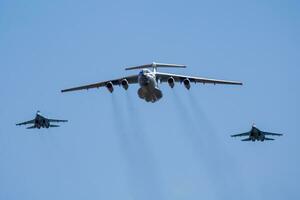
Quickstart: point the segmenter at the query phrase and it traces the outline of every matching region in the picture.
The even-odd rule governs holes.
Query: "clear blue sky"
[[[182,1],[167,0],[137,1],[76,1],[60,0],[44,1],[34,0],[22,1],[0,0],[0,88],[1,92],[0,119],[0,199],[7,200],[99,199],[116,200],[211,200],[228,199],[233,200],[300,199],[299,189],[300,169],[299,144],[300,138],[299,132],[300,16],[300,3],[296,0],[264,0],[242,1],[238,0]],[[124,67],[148,63],[152,61],[185,64],[189,67],[184,70],[162,70],[182,74],[243,81],[244,87],[234,86],[193,85],[189,93],[179,84],[172,90],[166,85],[161,85],[164,95],[162,100],[154,104],[146,103],[137,97],[137,86],[131,86],[127,92],[118,87],[113,94],[103,89],[64,94],[59,93],[61,89],[137,73],[124,71]],[[254,121],[262,130],[285,133],[284,137],[272,142],[244,143],[229,137],[230,134],[248,131]],[[40,130],[27,130],[23,127],[16,127],[15,123],[33,118],[36,110],[41,110],[47,117],[67,119],[71,121],[58,129]]]

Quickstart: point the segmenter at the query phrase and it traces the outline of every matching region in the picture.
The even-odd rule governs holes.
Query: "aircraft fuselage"
[[[42,128],[49,128],[50,126],[50,125],[49,121],[39,114],[37,114],[35,118],[35,121],[34,126],[39,129]]]
[[[250,133],[250,136],[249,136],[252,141],[256,141],[254,140],[260,141],[264,141],[265,139],[265,135],[261,133],[262,132],[258,129],[254,127],[253,127]]]
[[[146,69],[144,69],[139,73],[138,80],[140,87],[140,88],[138,91],[138,95],[140,98],[145,100],[145,101],[154,103],[155,102],[162,98],[162,91],[159,89],[155,74],[155,72],[152,72]]]

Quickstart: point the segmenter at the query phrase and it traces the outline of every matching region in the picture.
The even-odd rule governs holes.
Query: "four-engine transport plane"
[[[207,84],[205,83],[218,84],[241,85],[243,83],[232,81],[220,80],[188,76],[180,75],[165,73],[158,72],[156,68],[186,68],[186,65],[169,64],[161,63],[154,63],[132,67],[126,68],[126,70],[142,69],[139,74],[125,77],[117,79],[105,81],[83,86],[63,90],[60,92],[66,92],[87,89],[97,88],[101,87],[105,87],[112,93],[114,90],[114,86],[117,85],[122,86],[126,91],[130,84],[135,84],[139,83],[140,87],[137,93],[139,97],[147,102],[151,102],[153,103],[161,99],[163,95],[161,90],[159,88],[158,83],[167,82],[172,89],[175,85],[175,82],[183,83],[185,87],[189,90],[191,86],[191,83],[200,83]],[[148,68],[152,68],[152,71],[148,69]]]
[[[274,140],[276,139],[265,137],[268,136],[282,136],[283,134],[274,133],[266,132],[259,130],[254,124],[249,132],[241,133],[242,134],[231,135],[231,137],[237,137],[244,136],[248,136],[248,138],[240,140],[243,141],[253,141],[253,142],[257,140],[263,142],[265,140]]]
[[[55,125],[49,124],[52,122],[56,123],[63,122],[68,122],[68,120],[61,120],[53,119],[49,119],[41,115],[40,111],[37,111],[35,119],[21,123],[15,125],[19,126],[22,125],[32,124],[34,125],[26,128],[28,129],[32,129],[39,128],[37,129],[44,128],[55,127],[59,127],[59,125]]]

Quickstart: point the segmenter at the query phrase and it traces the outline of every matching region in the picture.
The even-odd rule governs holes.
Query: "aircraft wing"
[[[35,122],[35,120],[32,120],[28,121],[16,124],[17,126],[30,124],[34,124]]]
[[[50,122],[54,122],[58,123],[63,122],[68,122],[68,120],[64,120],[52,119],[46,119]]]
[[[67,92],[80,90],[97,88],[106,86],[106,84],[110,82],[114,85],[120,85],[122,80],[126,79],[128,82],[128,84],[133,84],[138,83],[138,75],[131,75],[133,76],[129,76],[118,79],[110,80],[96,83],[82,86],[66,89],[65,89],[60,92]]]
[[[247,132],[239,134],[231,135],[231,137],[235,137],[248,136],[250,135],[250,132]]]
[[[172,78],[176,81],[174,82],[182,82],[186,79],[188,79],[192,82],[196,83],[200,83],[207,84],[205,83],[216,84],[220,84],[237,85],[241,85],[244,83],[233,81],[221,80],[205,78],[201,77],[194,77],[190,76],[180,75],[165,73],[157,72],[156,75],[159,81],[160,80],[162,82],[167,82],[169,78],[173,77]]]
[[[263,132],[264,135],[279,136],[282,136],[284,134],[275,133],[267,132]]]

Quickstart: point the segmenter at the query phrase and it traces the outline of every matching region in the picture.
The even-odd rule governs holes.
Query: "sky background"
[[[235,0],[185,1],[167,0],[135,1],[57,0],[47,1],[33,0],[23,1],[0,0],[0,180],[0,199],[7,200],[89,199],[126,200],[210,200],[229,199],[233,200],[300,199],[299,189],[300,169],[299,145],[300,57],[300,3],[296,0],[259,0],[247,1]],[[165,96],[157,103],[146,103],[137,96],[138,85],[132,85],[127,92],[117,87],[112,95],[105,88],[71,93],[61,94],[60,89],[121,77],[139,72],[123,70],[128,66],[144,64],[154,61],[189,65],[187,69],[164,69],[160,71],[213,78],[243,81],[245,86],[193,85],[189,92],[179,83],[172,91],[166,84],[160,86]],[[284,133],[283,137],[271,142],[245,143],[229,135],[249,131],[253,122],[262,130]],[[70,120],[59,128],[35,130],[28,130],[23,127],[16,127],[15,123],[33,119],[37,110],[41,110],[44,116]]]

